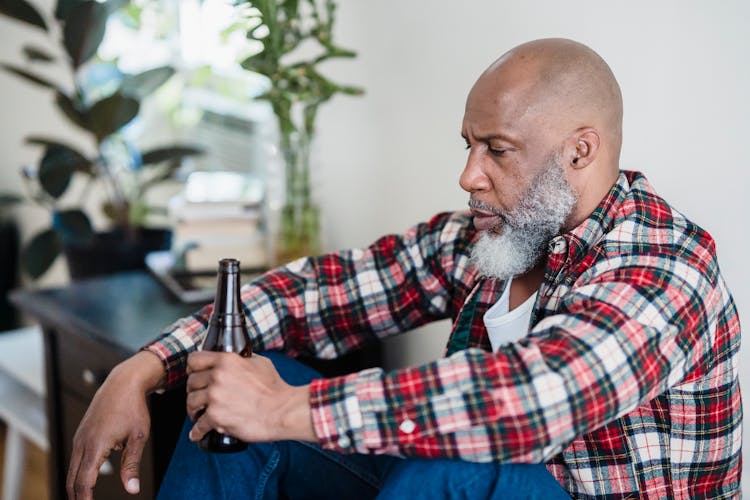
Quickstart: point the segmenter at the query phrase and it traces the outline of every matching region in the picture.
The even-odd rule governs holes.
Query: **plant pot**
[[[63,248],[67,260],[70,278],[74,280],[132,270],[146,269],[145,262],[146,254],[153,251],[169,249],[171,244],[171,231],[167,229],[138,228],[131,234],[118,230],[97,233],[91,243],[87,245],[68,244]]]

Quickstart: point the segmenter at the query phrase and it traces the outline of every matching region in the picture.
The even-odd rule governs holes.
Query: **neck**
[[[566,232],[578,226],[590,216],[609,192],[619,177],[619,169],[615,166],[608,168],[601,168],[595,171],[599,173],[592,178],[586,180],[583,184],[576,187],[576,192],[579,197],[574,209],[566,221],[563,227],[563,231]]]
[[[522,304],[532,295],[539,290],[544,277],[546,264],[543,260],[542,262],[523,274],[515,276],[511,284],[509,303],[509,309],[511,310]]]

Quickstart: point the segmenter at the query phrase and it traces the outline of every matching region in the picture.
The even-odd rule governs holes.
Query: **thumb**
[[[140,431],[135,431],[127,440],[121,459],[121,472],[120,472],[122,483],[128,493],[135,494],[139,493],[140,489],[139,472],[141,460],[147,436],[146,432]]]

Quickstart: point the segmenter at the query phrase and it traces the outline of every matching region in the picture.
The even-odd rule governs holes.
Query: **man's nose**
[[[489,179],[484,173],[479,156],[477,151],[473,150],[469,152],[465,167],[460,177],[459,182],[461,188],[470,193],[489,189],[490,185]]]

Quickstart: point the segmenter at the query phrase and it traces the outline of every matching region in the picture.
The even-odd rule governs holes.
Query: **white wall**
[[[327,245],[330,249],[365,244],[387,232],[400,231],[438,211],[465,207],[467,197],[457,186],[465,155],[459,132],[465,96],[476,77],[491,61],[512,46],[537,37],[568,36],[591,46],[608,61],[621,83],[625,101],[625,138],[621,166],[643,171],[668,201],[715,235],[723,272],[733,291],[743,319],[750,313],[750,276],[743,258],[750,243],[746,216],[750,211],[746,151],[750,112],[750,40],[746,33],[750,20],[750,3],[739,0],[606,2],[583,0],[577,2],[472,0],[465,2],[414,0],[340,0],[337,34],[339,42],[360,52],[357,60],[329,63],[328,73],[342,81],[363,85],[368,90],[364,98],[337,97],[321,110],[317,149]],[[62,121],[51,113],[52,104],[45,92],[19,87],[10,76],[0,72],[1,147],[0,187],[17,186],[16,167],[33,158],[33,150],[19,146],[27,133],[57,128]],[[443,323],[391,344],[389,359],[394,363],[425,360],[440,355],[449,326]],[[0,18],[0,61],[18,61],[19,36],[27,32]],[[743,386],[750,387],[750,370],[742,367]]]

